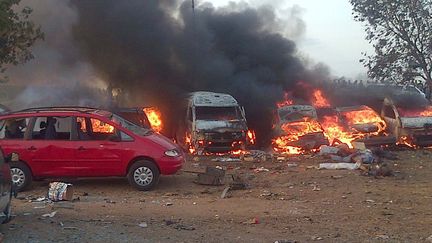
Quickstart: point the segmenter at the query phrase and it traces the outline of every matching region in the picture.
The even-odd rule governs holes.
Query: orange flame
[[[381,119],[376,112],[375,112],[370,108],[366,106],[362,106],[361,109],[342,112],[340,118],[336,115],[330,116],[324,116],[321,122],[321,124],[323,127],[326,135],[332,143],[339,142],[346,143],[350,147],[352,147],[352,141],[358,139],[368,136],[378,135],[380,133],[384,132],[386,126],[384,120]],[[371,124],[377,127],[377,131],[365,132],[361,132],[354,129],[350,129],[341,125],[344,123],[339,119],[341,118],[345,120],[346,125],[351,126],[356,125]]]
[[[321,125],[315,120],[305,117],[302,121],[292,122],[283,124],[281,127],[282,131],[287,134],[276,138],[272,140],[273,149],[277,152],[288,154],[299,154],[303,152],[303,149],[295,146],[292,146],[293,142],[298,141],[300,137],[310,133],[323,132]]]
[[[98,133],[113,133],[114,131],[114,127],[108,124],[96,119],[90,118],[92,126],[92,131]],[[85,123],[81,123],[81,128],[83,131],[83,125],[85,129]]]
[[[423,117],[432,116],[432,106],[429,106],[422,109],[413,109],[409,110],[401,108],[398,108],[398,110],[401,116],[406,117]]]
[[[284,95],[284,100],[278,103],[277,102],[277,107],[280,108],[284,106],[291,105],[295,104],[294,103],[294,101],[293,100],[289,98],[289,93],[286,92]]]
[[[253,130],[248,130],[247,133],[247,137],[250,144],[254,145],[256,142],[256,138],[255,131]]]
[[[316,89],[316,90],[313,91],[312,103],[314,107],[319,108],[330,107],[330,103],[329,102],[324,96],[321,90]]]
[[[384,120],[374,111],[369,107],[363,105],[361,110],[356,110],[344,112],[342,112],[342,115],[349,125],[368,124],[375,124],[378,128],[378,133],[385,130],[386,126],[386,124]]]
[[[192,145],[192,143],[191,134],[187,133],[185,137],[185,143],[187,147],[190,154],[195,154],[196,150],[195,149]]]
[[[340,125],[339,118],[335,115],[333,116],[324,116],[321,121],[321,124],[324,130],[324,133],[331,143],[335,143],[340,142],[348,144],[349,146],[351,145],[351,141],[354,140],[351,133],[345,131],[344,127]]]
[[[151,126],[153,130],[159,133],[162,131],[163,125],[161,117],[161,112],[156,109],[157,108],[151,107],[149,108],[144,108],[143,110],[146,114],[149,120]]]

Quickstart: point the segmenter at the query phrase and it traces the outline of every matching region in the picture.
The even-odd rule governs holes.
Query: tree
[[[360,60],[368,69],[368,75],[373,79],[384,82],[407,83],[417,84],[419,82],[432,89],[432,0],[350,0],[353,7],[353,14],[355,20],[365,24],[367,34],[366,39],[373,44],[375,51],[374,55],[365,55],[365,59]]]
[[[29,18],[32,11],[30,8],[26,7],[19,11],[17,9],[20,0],[0,0],[0,73],[5,73],[7,65],[16,65],[27,61],[34,57],[29,49],[34,43],[37,40],[44,37],[40,27],[35,25]]]

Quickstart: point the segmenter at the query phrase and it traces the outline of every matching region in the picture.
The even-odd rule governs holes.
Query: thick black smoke
[[[190,1],[181,2],[174,0],[130,0],[126,1],[106,0],[78,1],[73,2],[78,11],[79,19],[74,29],[74,36],[82,52],[103,79],[110,83],[111,87],[123,89],[134,101],[127,105],[141,105],[145,102],[151,105],[158,105],[171,123],[169,127],[175,127],[175,122],[183,118],[179,100],[188,92],[201,90],[230,93],[245,106],[249,126],[257,131],[257,136],[264,142],[268,141],[270,135],[275,103],[283,97],[283,91],[292,89],[298,80],[312,82],[319,79],[327,79],[326,72],[315,72],[307,69],[298,56],[295,43],[275,31],[278,21],[275,13],[271,7],[253,8],[245,4],[232,4],[223,8],[216,8],[207,2],[197,5],[193,13]]]

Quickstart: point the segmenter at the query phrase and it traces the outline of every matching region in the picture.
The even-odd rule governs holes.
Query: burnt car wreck
[[[411,146],[419,146],[424,147],[432,145],[432,107],[425,99],[422,105],[418,105],[414,108],[410,108],[406,107],[406,103],[399,100],[390,98],[389,97],[384,99],[381,115],[387,124],[387,131],[392,134],[399,143],[405,144]]]
[[[317,120],[317,114],[315,108],[309,105],[282,105],[277,110],[276,121],[274,129],[274,138],[272,142],[273,150],[276,152],[292,154],[296,154],[306,150],[318,149],[322,145],[326,145],[330,144],[324,133],[323,129]]]
[[[367,146],[374,146],[394,144],[396,141],[394,137],[385,132],[386,124],[384,120],[371,108],[362,104],[361,106],[338,107],[336,109],[340,123],[346,129],[351,133],[353,138],[352,142],[363,142]]]
[[[248,129],[244,110],[232,96],[227,94],[208,92],[195,92],[190,94],[187,103],[186,116],[179,129],[178,141],[184,145],[191,153],[200,155],[208,153],[223,153],[234,152],[240,150],[244,150],[248,141]]]

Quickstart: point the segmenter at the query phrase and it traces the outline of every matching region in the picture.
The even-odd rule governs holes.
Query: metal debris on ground
[[[229,197],[228,193],[230,189],[230,187],[226,187],[223,191],[221,195],[221,199],[223,199],[227,197]]]
[[[53,212],[45,214],[42,215],[42,217],[46,218],[47,217],[52,218],[56,215],[57,211],[53,211]]]
[[[210,167],[206,167],[206,169],[205,173],[198,173],[198,177],[196,181],[194,181],[195,183],[203,185],[212,185],[216,186],[223,185],[225,182],[224,178],[225,176],[225,170],[224,170],[220,168]]]
[[[217,162],[239,162],[242,160],[239,158],[223,157],[218,157],[213,159],[210,161]]]
[[[250,150],[245,153],[243,158],[245,161],[249,161],[264,162],[271,159],[272,155],[264,151],[260,150]]]

